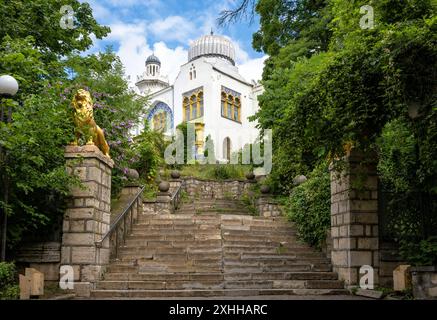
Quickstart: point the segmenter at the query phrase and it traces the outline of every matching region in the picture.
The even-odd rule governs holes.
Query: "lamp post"
[[[13,97],[18,91],[19,87],[18,83],[14,77],[8,75],[0,76],[0,121],[9,124],[12,120],[12,109],[10,105],[6,108],[4,108],[3,99],[7,99]],[[1,176],[3,190],[3,194],[2,194],[4,205],[2,212],[3,217],[2,221],[1,234],[1,252],[0,261],[6,261],[7,221],[7,213],[6,208],[8,204],[9,192],[9,179],[4,169]],[[0,160],[3,164],[3,167],[6,167],[7,161],[7,151],[0,146]]]

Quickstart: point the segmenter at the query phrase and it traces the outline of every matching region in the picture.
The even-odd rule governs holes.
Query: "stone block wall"
[[[378,182],[375,166],[370,164],[361,167],[360,162],[363,157],[359,152],[352,151],[347,158],[347,168],[343,173],[331,172],[331,226],[332,248],[331,257],[334,271],[338,273],[341,280],[344,280],[347,286],[355,286],[359,284],[360,275],[359,271],[362,266],[368,265],[374,268],[374,284],[378,285],[379,265],[378,209],[378,194],[377,190]]]
[[[249,191],[250,186],[252,186],[254,182],[246,180],[247,181],[239,180],[227,180],[223,181],[205,180],[189,177],[184,179],[183,188],[190,198],[205,199],[222,199],[227,200],[232,199],[237,200],[241,200],[241,197]]]
[[[70,174],[74,174],[78,176],[83,184],[84,188],[76,187],[71,190],[71,196],[64,216],[61,255],[61,265],[73,266],[75,281],[82,283],[79,287],[83,289],[85,284],[91,284],[97,281],[101,276],[109,262],[109,238],[101,247],[97,247],[95,243],[100,240],[109,230],[110,223],[111,183],[111,170],[113,166],[113,161],[103,155],[95,145],[88,145],[83,147],[73,146],[67,146],[65,153],[66,163]]]
[[[262,195],[261,197],[256,200],[256,204],[257,210],[260,216],[265,217],[274,217],[281,216],[282,214],[280,207],[274,199],[267,195]]]
[[[393,271],[400,265],[408,265],[408,263],[401,258],[399,252],[398,246],[394,242],[383,241],[380,238],[379,246],[380,254],[380,258],[379,281],[382,287],[393,288]]]
[[[418,299],[433,299],[437,300],[437,266],[430,266],[428,267],[417,267],[411,268],[412,280],[414,298]]]

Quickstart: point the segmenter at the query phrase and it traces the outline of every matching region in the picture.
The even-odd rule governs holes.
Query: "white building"
[[[146,59],[146,70],[143,75],[139,76],[136,84],[141,94],[149,96],[152,104],[146,119],[154,130],[160,130],[168,136],[174,135],[176,126],[185,121],[194,124],[196,136],[195,151],[198,156],[203,156],[205,139],[210,136],[214,143],[216,159],[221,160],[229,160],[232,152],[238,151],[246,144],[254,142],[258,136],[255,122],[251,122],[247,119],[258,111],[258,97],[263,91],[263,87],[258,83],[246,81],[240,74],[235,64],[235,49],[231,41],[224,37],[210,34],[193,42],[189,50],[188,62],[180,67],[180,71],[173,85],[170,85],[167,77],[162,76],[160,72],[161,62],[154,54]],[[139,134],[142,128],[138,128],[136,133]]]

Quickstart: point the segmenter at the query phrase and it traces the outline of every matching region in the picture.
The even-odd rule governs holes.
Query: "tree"
[[[91,33],[98,38],[105,36],[110,30],[96,23],[88,3],[81,4],[77,1],[66,1],[65,4],[71,4],[76,13],[76,29],[66,30],[60,28],[60,3],[56,1],[22,1],[13,0],[0,2],[0,11],[2,18],[0,29],[0,74],[7,73],[19,80],[20,90],[15,99],[2,99],[0,103],[11,106],[13,111],[11,124],[0,123],[0,147],[8,153],[8,158],[14,160],[0,163],[0,177],[8,177],[10,188],[10,200],[6,207],[4,199],[0,199],[0,205],[9,215],[8,234],[9,249],[13,247],[26,236],[45,235],[51,238],[50,227],[58,222],[64,213],[65,201],[71,186],[79,184],[77,179],[66,174],[64,148],[73,141],[73,127],[71,101],[76,89],[83,88],[92,92],[96,122],[104,129],[106,137],[111,146],[111,155],[116,163],[113,173],[113,193],[117,193],[125,182],[125,170],[130,164],[129,152],[132,142],[129,137],[129,132],[137,123],[147,104],[147,100],[137,97],[129,88],[120,59],[109,49],[104,53],[82,57],[79,51],[86,50],[92,44]]]

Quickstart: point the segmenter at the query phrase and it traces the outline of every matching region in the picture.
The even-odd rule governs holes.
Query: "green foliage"
[[[378,165],[378,171],[382,182],[392,190],[396,192],[405,192],[413,188],[417,178],[416,173],[416,163],[419,159],[416,159],[415,148],[416,142],[407,122],[400,119],[396,119],[386,125],[382,132],[382,136],[378,139],[379,153],[380,161]]]
[[[131,147],[130,152],[131,152],[130,167],[137,170],[140,175],[140,179],[144,180],[147,183],[151,183],[157,176],[159,167],[163,165],[163,156],[165,148],[167,144],[164,140],[162,133],[150,130],[148,126],[146,125],[145,129],[139,136],[135,137],[135,140]]]
[[[239,165],[218,164],[216,165],[204,165],[196,164],[194,165],[186,165],[181,168],[181,175],[185,177],[193,177],[202,179],[221,180],[225,180],[232,179],[241,180],[245,179],[245,175],[251,170],[251,166]]]
[[[14,263],[0,262],[0,300],[18,299],[19,295],[19,287],[17,284],[17,274],[16,269]]]
[[[117,193],[126,181],[125,170],[129,165],[128,151],[131,145],[128,133],[142,113],[147,101],[138,98],[129,90],[127,82],[124,78],[123,67],[118,57],[110,50],[95,55],[81,56],[80,52],[92,46],[91,35],[99,39],[109,34],[109,28],[98,25],[93,17],[89,4],[73,0],[62,2],[52,0],[20,1],[0,1],[0,13],[2,20],[0,27],[0,74],[10,74],[18,80],[20,88],[14,99],[1,99],[2,107],[12,107],[13,124],[0,124],[0,147],[7,152],[9,161],[0,160],[0,175],[2,188],[6,177],[9,182],[9,199],[7,208],[3,197],[0,198],[0,205],[8,212],[8,249],[13,248],[24,235],[44,235],[64,212],[65,197],[73,185],[77,185],[78,180],[67,175],[65,166],[64,147],[73,141],[73,129],[71,100],[76,89],[83,88],[90,91],[95,105],[95,120],[104,131],[111,148],[111,155],[116,163],[113,173],[113,192]],[[60,6],[70,4],[75,11],[75,30],[63,30],[59,25],[61,17]]]
[[[330,175],[326,165],[316,168],[311,174],[308,180],[302,184],[294,188],[291,192],[289,198],[285,199],[284,205],[287,217],[296,224],[299,238],[320,249],[323,245],[326,239],[326,233],[330,226]]]
[[[0,2],[0,15],[2,18],[2,22],[0,26],[0,39],[7,35],[14,39],[24,38],[30,36],[34,38],[37,47],[41,49],[45,57],[52,57],[58,55],[66,55],[76,50],[80,51],[84,51],[90,48],[92,44],[92,34],[98,39],[105,37],[111,30],[107,27],[100,26],[93,17],[90,5],[76,0],[66,0],[62,1],[54,0],[9,0]],[[70,5],[75,12],[74,29],[64,29],[60,27],[60,22],[63,15],[60,10],[63,5]]]
[[[326,19],[332,33],[329,37],[329,45],[308,55],[307,50],[311,48],[311,42],[297,34],[287,35],[287,42],[276,36],[264,39],[267,47],[278,45],[278,49],[273,51],[263,83],[267,91],[259,98],[261,107],[256,117],[262,129],[272,129],[274,145],[272,178],[277,186],[285,192],[291,188],[293,179],[296,175],[309,173],[319,163],[344,156],[346,144],[369,152],[375,148],[375,143],[388,123],[396,119],[404,119],[411,124],[408,114],[408,104],[415,103],[420,105],[420,117],[416,122],[420,144],[422,166],[421,172],[422,187],[429,190],[436,188],[435,148],[430,147],[436,143],[435,80],[437,51],[436,20],[427,1],[410,1],[410,5],[418,6],[411,14],[405,14],[401,5],[393,6],[398,15],[396,22],[390,21],[387,12],[389,5],[376,4],[377,26],[374,30],[362,30],[359,25],[360,17],[360,6],[369,3],[362,1],[331,0],[327,7],[321,3],[315,10]],[[261,12],[261,22],[265,16],[268,22],[271,15],[286,16],[285,21],[275,18],[277,25],[286,28],[288,21],[305,24],[305,29],[316,28],[317,22],[302,18],[292,3],[287,2],[284,10],[275,11],[275,5],[271,5],[272,10]],[[382,1],[387,4],[392,2]]]
[[[428,266],[437,265],[437,237],[435,236],[418,242],[414,241],[410,239],[402,239],[400,242],[400,252],[402,256],[410,263],[414,265],[421,266]]]

